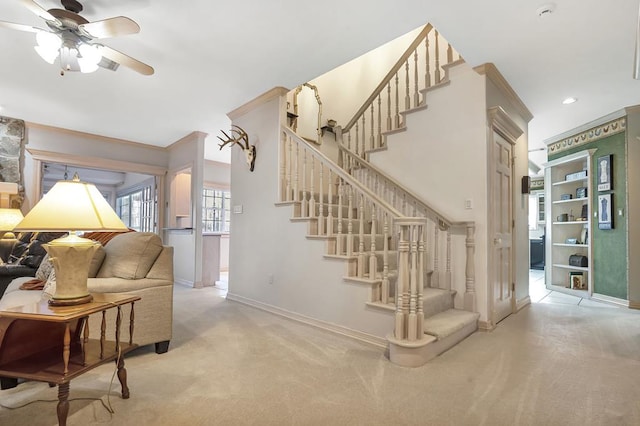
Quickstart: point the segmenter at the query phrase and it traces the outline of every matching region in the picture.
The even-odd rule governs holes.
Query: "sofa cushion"
[[[35,278],[39,280],[45,281],[48,279],[49,275],[53,269],[53,264],[50,260],[48,254],[46,254],[37,270],[35,274]]]
[[[113,238],[104,248],[106,256],[102,265],[97,275],[98,278],[115,277],[129,279],[137,279],[144,278],[150,270],[156,259],[162,250],[162,242],[160,238],[157,234],[149,232],[132,232],[119,235]]]
[[[38,268],[41,262],[47,253],[42,245],[67,234],[63,232],[39,232],[35,233],[29,232],[19,234],[18,240],[13,247],[8,263],[17,263],[34,268]]]
[[[106,254],[104,247],[101,245],[94,254],[91,262],[89,267],[88,276],[90,278],[95,278],[97,275],[104,261]]]

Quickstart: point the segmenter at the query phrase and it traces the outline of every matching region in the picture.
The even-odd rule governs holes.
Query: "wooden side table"
[[[58,398],[57,413],[59,425],[65,426],[69,408],[68,400],[70,380],[98,366],[110,361],[116,361],[118,370],[117,374],[122,388],[122,399],[130,398],[126,380],[126,372],[123,355],[137,347],[130,336],[129,342],[120,342],[120,330],[122,321],[121,306],[130,303],[129,334],[133,337],[134,325],[134,303],[141,297],[121,294],[93,294],[93,302],[72,306],[49,306],[47,301],[11,308],[0,312],[0,377],[25,379],[45,382],[58,385]],[[89,336],[88,316],[102,312],[102,321],[98,339]],[[107,328],[106,311],[110,309],[117,309],[115,325],[115,341],[105,339]]]

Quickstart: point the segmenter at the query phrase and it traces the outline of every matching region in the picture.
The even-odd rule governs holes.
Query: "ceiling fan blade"
[[[146,75],[150,75],[154,74],[154,69],[150,66],[127,55],[109,47],[101,45],[97,45],[99,51],[101,55],[119,64],[127,67],[141,74]]]
[[[0,21],[0,27],[4,27],[10,29],[21,31],[30,32],[36,33],[40,31],[48,31],[40,28],[27,25],[13,23],[4,21]]]
[[[49,21],[57,27],[60,27],[61,25],[60,21],[59,21],[45,9],[32,0],[22,0],[23,5],[27,8],[33,13],[42,18]]]
[[[121,16],[111,18],[79,25],[78,28],[86,35],[92,38],[106,38],[125,35],[138,33],[140,29],[139,25],[134,21],[129,18]]]

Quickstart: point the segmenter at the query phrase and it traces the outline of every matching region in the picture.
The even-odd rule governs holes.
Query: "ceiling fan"
[[[45,21],[49,29],[43,29],[36,27],[8,22],[0,21],[0,27],[16,30],[36,33],[37,44],[34,48],[39,55],[51,65],[59,58],[62,76],[66,71],[94,72],[100,67],[115,71],[120,64],[144,75],[151,75],[155,72],[151,66],[96,41],[100,39],[138,33],[140,29],[139,25],[129,18],[121,16],[90,22],[78,14],[84,7],[76,0],[60,0],[64,9],[54,8],[47,10],[32,0],[21,0],[24,6]]]

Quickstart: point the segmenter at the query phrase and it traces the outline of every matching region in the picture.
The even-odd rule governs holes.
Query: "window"
[[[230,192],[228,191],[206,188],[203,189],[203,232],[229,232],[230,228]]]
[[[157,198],[154,181],[148,181],[143,185],[130,190],[123,194],[119,194],[116,199],[116,212],[125,225],[130,228],[140,232],[156,232],[156,212]]]

